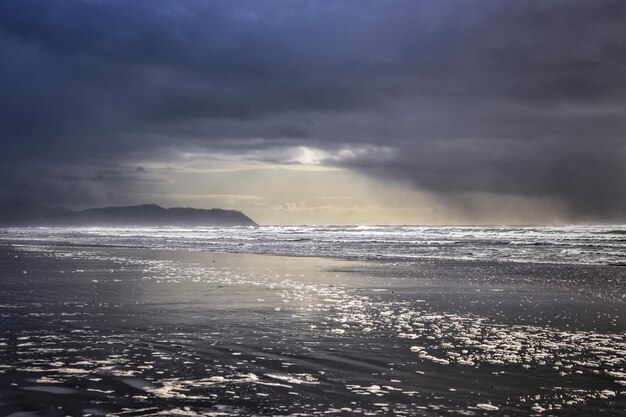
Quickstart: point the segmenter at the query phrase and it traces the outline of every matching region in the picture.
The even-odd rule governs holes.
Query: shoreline
[[[154,248],[149,246],[110,244],[88,244],[36,243],[31,242],[23,243],[12,243],[11,239],[0,239],[0,246],[29,247],[40,247],[44,246],[79,249],[121,249],[160,251],[165,251],[214,254],[219,255],[223,254],[285,257],[296,258],[308,258],[331,259],[353,262],[360,262],[409,263],[455,263],[471,265],[491,264],[514,265],[562,266],[581,267],[606,267],[617,268],[626,267],[626,261],[622,263],[585,263],[545,261],[541,262],[523,260],[499,259],[495,256],[493,259],[479,258],[429,257],[408,257],[404,256],[392,257],[381,255],[377,255],[373,257],[338,255],[334,256],[328,255],[314,255],[291,253],[275,253],[256,251],[228,251],[182,248]]]
[[[542,265],[462,264],[455,262],[423,262],[416,264],[340,260],[336,258],[212,253],[193,251],[62,246],[46,254],[36,250],[11,254],[2,247],[3,263],[15,266],[3,271],[1,312],[6,318],[0,337],[8,363],[0,363],[2,394],[28,404],[36,391],[38,407],[54,404],[72,415],[95,409],[94,415],[117,414],[122,406],[136,411],[152,407],[145,415],[189,407],[189,415],[223,411],[230,415],[267,415],[321,412],[344,408],[347,415],[406,413],[410,415],[436,415],[459,412],[477,415],[533,415],[532,407],[540,407],[558,415],[612,415],[625,397],[618,383],[624,364],[618,349],[626,350],[623,317],[610,306],[623,306],[623,302],[589,298],[584,275],[573,281],[566,267],[561,278],[552,275],[563,267]],[[608,285],[594,278],[595,292]],[[581,314],[594,317],[587,325],[578,319]],[[562,283],[570,283],[579,291],[575,294]],[[598,277],[597,268],[589,268],[591,277]],[[555,318],[547,306],[563,316]],[[88,405],[95,401],[109,406]],[[74,406],[64,399],[74,398]]]
[[[491,262],[575,265],[605,265],[617,267],[626,265],[626,240],[622,239],[622,231],[606,226],[508,228],[450,227],[383,227],[373,228],[345,227],[323,228],[315,227],[217,228],[184,229],[174,228],[95,228],[89,229],[69,228],[13,229],[11,235],[0,240],[6,242],[40,243],[70,246],[167,248],[175,250],[203,251],[221,253],[249,253],[285,256],[308,256],[338,258],[350,260],[397,261],[428,261],[440,259],[463,262]]]

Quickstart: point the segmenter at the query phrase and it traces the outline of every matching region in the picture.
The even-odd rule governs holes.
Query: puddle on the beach
[[[626,389],[626,336],[625,332],[568,331],[547,326],[501,323],[483,315],[436,311],[422,298],[395,297],[383,288],[364,288],[335,284],[320,271],[292,271],[292,266],[243,269],[233,266],[122,256],[117,251],[38,249],[26,255],[60,261],[27,273],[33,284],[71,276],[61,288],[67,294],[53,294],[58,287],[25,287],[18,297],[2,296],[0,314],[9,324],[0,335],[2,395],[24,401],[36,394],[35,405],[44,414],[46,403],[92,415],[169,415],[324,414],[439,415],[444,414],[479,415],[496,412],[506,414],[584,414],[587,409],[598,414],[622,405]]]

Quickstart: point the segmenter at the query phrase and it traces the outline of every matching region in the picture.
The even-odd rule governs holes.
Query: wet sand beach
[[[619,415],[625,412],[626,370],[626,323],[623,316],[626,269],[622,267],[455,261],[369,261],[123,248],[5,245],[0,248],[1,277],[0,298],[0,414],[13,416],[66,415],[468,415]]]

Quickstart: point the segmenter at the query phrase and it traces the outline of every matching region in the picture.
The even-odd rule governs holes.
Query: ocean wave
[[[5,229],[0,241],[11,244],[69,246],[172,249],[177,250],[253,253],[294,256],[306,256],[372,259],[406,259],[485,260],[515,262],[589,264],[607,265],[623,262],[626,251],[626,239],[617,238],[624,230],[614,226],[512,227],[456,226],[266,226],[257,228],[41,228]]]

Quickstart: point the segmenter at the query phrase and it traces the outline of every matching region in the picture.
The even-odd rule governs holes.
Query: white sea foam
[[[509,261],[541,263],[607,264],[626,265],[626,225],[610,226],[513,227],[507,226],[405,226],[347,227],[282,226],[217,228],[46,228],[10,229],[10,241],[15,244],[23,244],[35,250],[41,250],[51,243],[75,246],[98,245],[128,247],[147,247],[157,249],[178,249],[195,251],[238,252],[306,256],[351,257],[373,259],[457,259],[461,260],[500,259]]]

